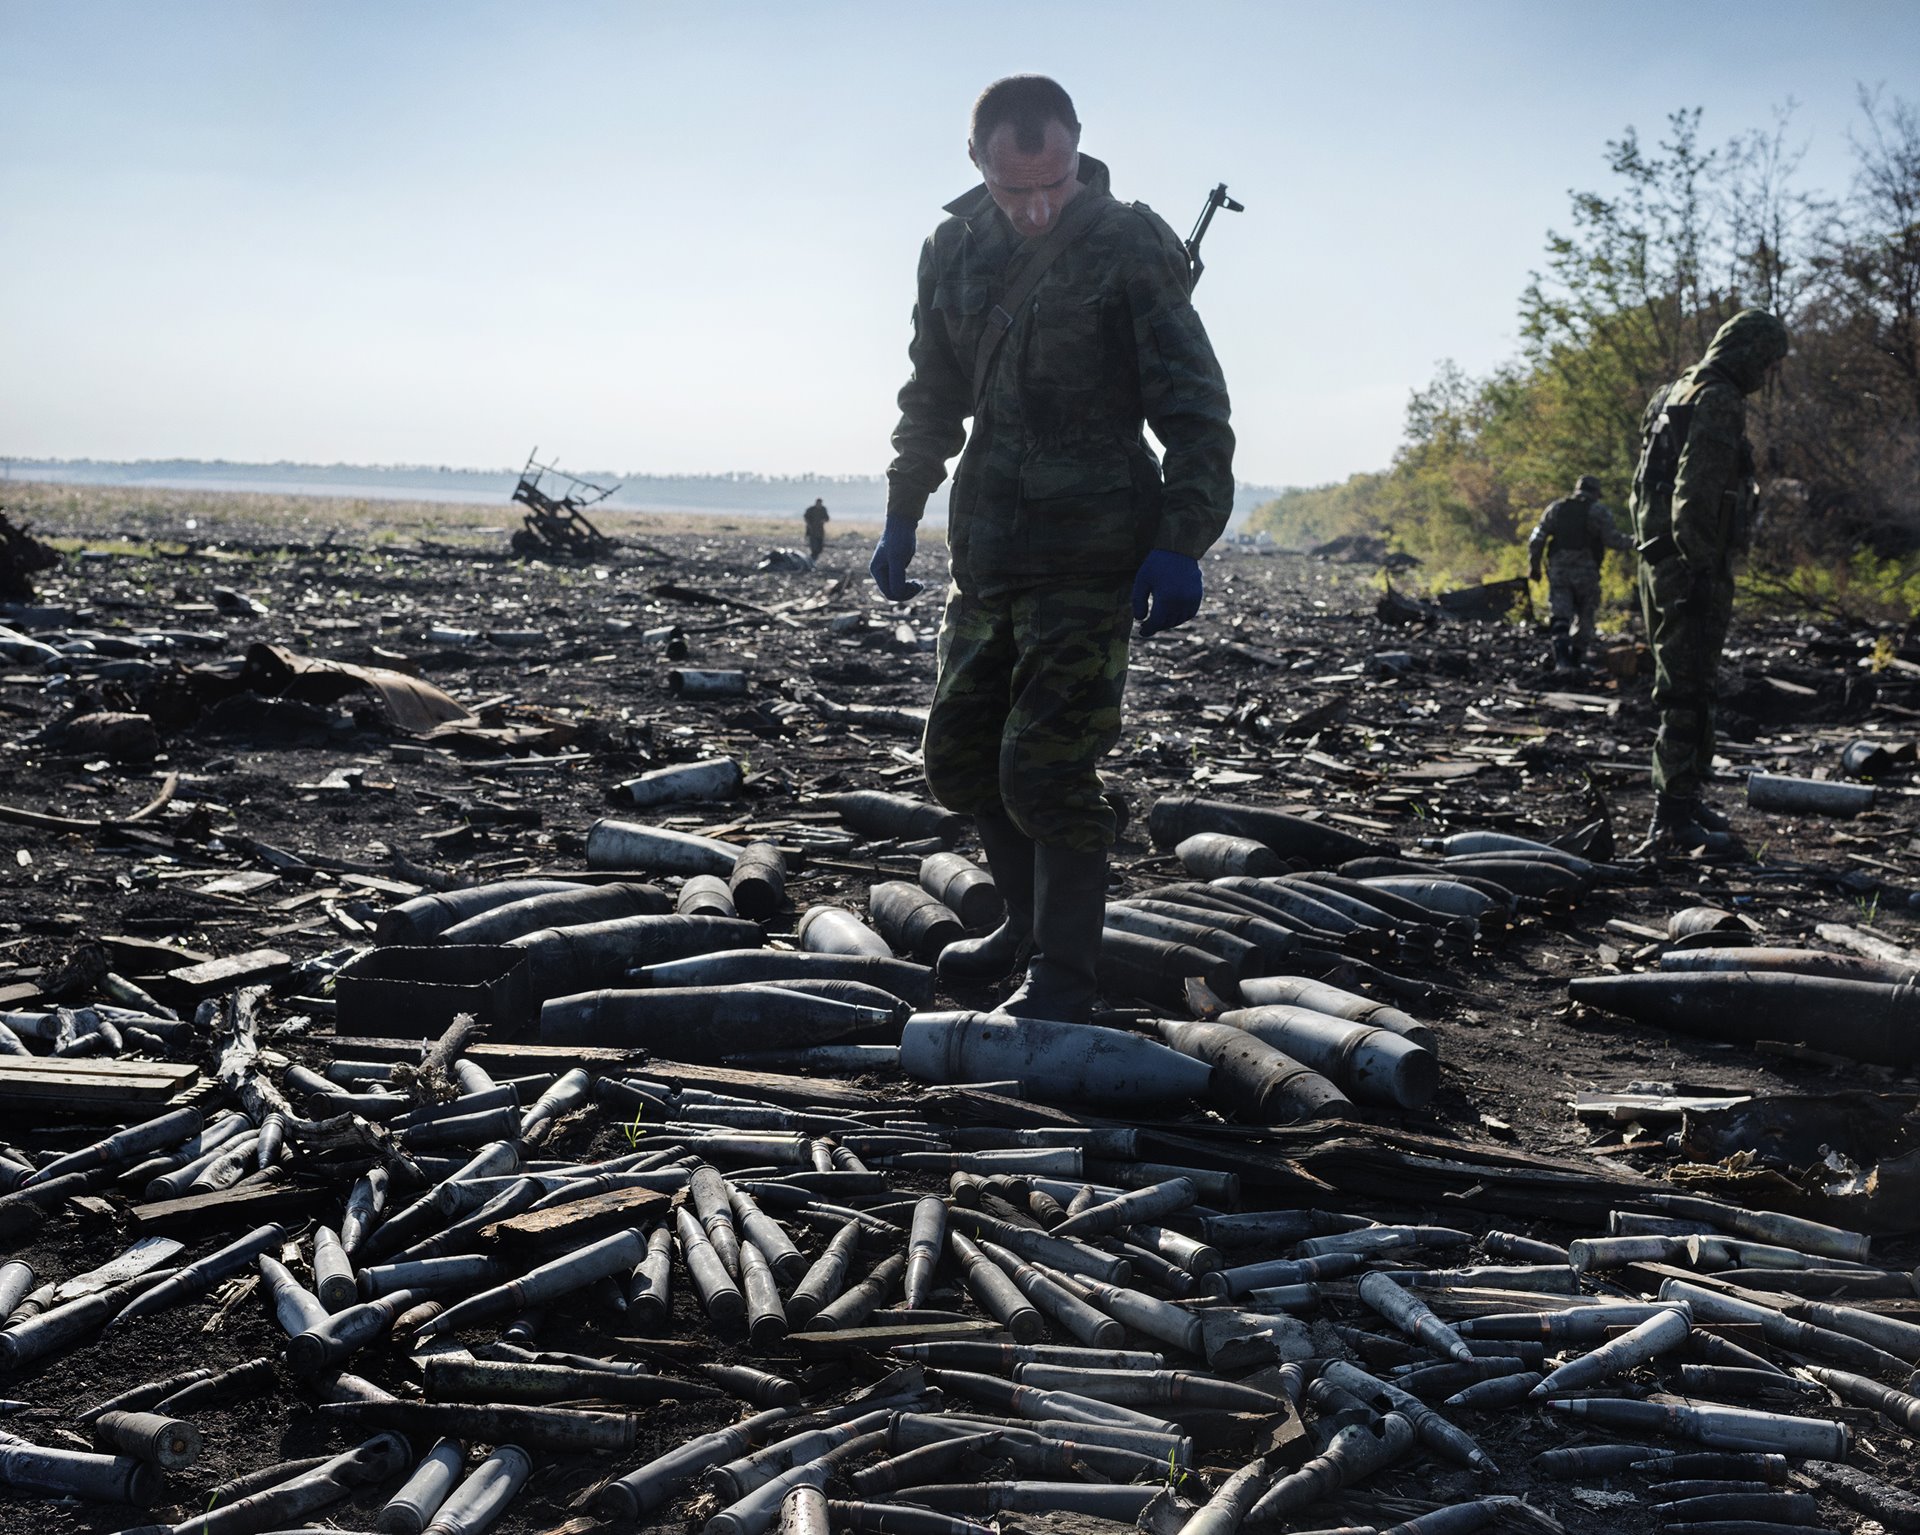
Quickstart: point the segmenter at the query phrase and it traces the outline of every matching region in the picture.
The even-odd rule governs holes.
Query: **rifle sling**
[[[973,376],[973,402],[977,416],[1001,345],[1022,310],[1051,266],[1075,241],[1090,222],[1094,205],[1110,199],[1088,189],[1065,208],[1054,227],[1033,251],[1015,283],[987,315],[986,328],[977,346]]]

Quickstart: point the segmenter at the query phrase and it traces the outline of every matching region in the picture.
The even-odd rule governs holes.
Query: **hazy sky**
[[[1216,220],[1199,300],[1233,390],[1242,479],[1311,484],[1383,463],[1397,441],[1406,396],[1446,356],[1478,371],[1512,352],[1516,297],[1572,187],[1603,185],[1602,143],[1631,123],[1652,139],[1672,108],[1700,104],[1715,143],[1796,98],[1809,184],[1843,190],[1856,84],[1920,80],[1920,3],[1550,3],[1546,0],[1354,0],[1293,3],[719,0],[702,3],[0,0],[0,455],[509,464],[536,443],[568,464],[634,471],[880,472],[887,461],[918,247],[945,202],[974,182],[963,148],[970,100],[990,78],[1020,69],[1055,73],[1076,97],[1087,150],[1111,163],[1117,194],[1150,203],[1185,235],[1209,186],[1223,178],[1249,211]]]

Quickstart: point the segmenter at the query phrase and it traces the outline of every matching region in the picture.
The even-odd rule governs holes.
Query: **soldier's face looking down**
[[[1048,123],[1043,146],[1037,154],[1020,150],[1013,125],[1003,123],[992,132],[984,147],[969,143],[969,155],[982,174],[989,194],[1023,239],[1045,234],[1068,203],[1084,188],[1078,178],[1079,156],[1072,134],[1057,120]]]

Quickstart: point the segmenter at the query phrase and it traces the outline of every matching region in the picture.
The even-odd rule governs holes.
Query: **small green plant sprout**
[[[621,1124],[620,1129],[628,1144],[630,1149],[637,1150],[639,1144],[646,1133],[642,1123],[645,1108],[636,1108],[636,1113],[631,1121]]]

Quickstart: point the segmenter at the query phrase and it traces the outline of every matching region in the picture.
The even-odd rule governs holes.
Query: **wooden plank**
[[[138,1235],[200,1233],[252,1227],[269,1222],[297,1220],[322,1209],[337,1199],[336,1193],[319,1185],[263,1184],[137,1205],[129,1212],[133,1228]]]
[[[543,1210],[531,1211],[483,1227],[481,1238],[510,1252],[565,1246],[572,1248],[628,1228],[649,1224],[665,1213],[672,1196],[660,1191],[632,1188],[618,1189]]]
[[[141,1103],[162,1102],[199,1080],[199,1067],[189,1064],[75,1060],[60,1058],[0,1058],[0,1099],[52,1099]]]
[[[575,1046],[559,1047],[484,1042],[469,1047],[464,1056],[496,1075],[529,1075],[541,1072],[561,1073],[578,1065],[598,1074],[607,1075],[634,1068],[644,1052],[602,1047]],[[358,1060],[419,1062],[433,1040],[350,1036],[338,1040],[341,1050]]]
[[[217,956],[181,946],[134,935],[107,935],[98,940],[109,952],[117,969],[124,973],[139,975],[165,974],[182,966],[213,962]]]
[[[43,995],[41,988],[33,981],[19,981],[0,986],[0,1010],[24,1010],[41,999]]]
[[[202,997],[252,984],[265,984],[283,977],[293,968],[292,956],[270,948],[262,948],[205,963],[185,966],[168,972],[163,979],[169,988]]]
[[[853,1087],[836,1079],[698,1065],[655,1059],[633,1068],[639,1076],[677,1086],[690,1086],[760,1098],[780,1104],[853,1110],[882,1108],[894,1100]]]

